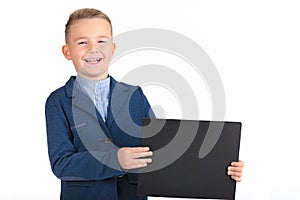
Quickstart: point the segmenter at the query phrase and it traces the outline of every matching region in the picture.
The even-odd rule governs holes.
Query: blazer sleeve
[[[50,101],[48,97],[45,107],[46,123],[47,132],[48,152],[52,171],[60,180],[101,180],[120,176],[124,174],[119,165],[117,157],[117,153],[118,149],[114,149],[106,152],[102,151],[88,152],[90,151],[78,151],[72,142],[69,131],[70,129],[69,124],[65,112],[56,101]],[[98,160],[106,161],[103,163],[109,163],[113,166],[117,166],[114,168],[108,167]]]

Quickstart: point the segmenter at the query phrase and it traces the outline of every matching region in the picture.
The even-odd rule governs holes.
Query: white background
[[[266,200],[271,199],[300,199],[299,188],[300,169],[299,152],[299,130],[300,96],[299,92],[300,42],[300,6],[297,1],[278,1],[254,0],[250,1],[216,0],[203,1],[199,0],[179,1],[173,0],[127,1],[14,1],[0,2],[1,38],[1,102],[0,106],[1,128],[0,150],[1,154],[0,175],[0,199],[13,199],[48,200],[59,199],[60,182],[51,171],[47,153],[44,107],[45,101],[50,92],[64,84],[71,75],[75,74],[71,63],[64,59],[61,50],[64,40],[64,26],[70,13],[77,8],[86,7],[94,7],[103,11],[110,17],[113,23],[115,35],[139,28],[162,28],[172,30],[185,35],[200,45],[214,62],[223,82],[226,98],[226,121],[241,121],[243,125],[240,158],[246,162],[243,181],[237,184],[236,199]],[[209,119],[211,106],[203,91],[203,114],[200,119]],[[155,95],[148,89],[147,94],[151,100]],[[121,65],[125,68],[132,63],[128,62]],[[167,117],[174,116],[166,109]],[[143,63],[139,56],[135,56],[139,63]],[[154,61],[158,64],[163,61],[158,59]]]

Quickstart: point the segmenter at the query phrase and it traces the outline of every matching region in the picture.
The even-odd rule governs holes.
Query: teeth
[[[89,58],[83,59],[87,62],[98,62],[102,59],[99,57],[95,58]]]

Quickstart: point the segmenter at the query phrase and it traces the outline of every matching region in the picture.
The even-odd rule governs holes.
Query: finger
[[[243,180],[239,177],[235,176],[231,176],[231,178],[237,182],[241,182]]]
[[[140,168],[147,167],[148,164],[146,163],[142,164],[140,164],[132,165],[130,169],[135,169]]]
[[[147,164],[152,162],[152,159],[150,158],[146,158],[148,159],[135,159],[130,163],[133,165],[143,164]]]
[[[142,152],[134,153],[133,158],[137,158],[148,157],[153,155],[153,152],[152,151],[148,151],[146,152]]]
[[[243,170],[243,168],[241,167],[234,167],[230,166],[229,168],[228,166],[228,171],[235,172],[242,172]]]
[[[233,162],[232,161],[231,166],[238,167],[244,167],[244,162],[240,160],[237,162]]]
[[[227,171],[229,172],[227,174],[231,176],[240,177],[242,177],[242,173],[238,172]]]
[[[148,165],[148,163],[151,163],[152,161],[153,160],[149,158],[147,159],[131,159],[129,160],[124,164],[122,166],[123,169],[131,169],[136,168],[136,166],[142,167],[143,165],[144,167]]]
[[[132,160],[126,167],[126,169],[133,169],[138,168],[145,167],[150,163],[153,161],[150,159],[134,159],[136,160]]]
[[[130,151],[134,153],[142,152],[146,152],[150,150],[150,148],[148,147],[133,147],[129,149],[131,150]]]

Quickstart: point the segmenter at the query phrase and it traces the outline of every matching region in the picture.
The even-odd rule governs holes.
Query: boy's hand
[[[230,165],[227,169],[227,174],[231,176],[231,178],[238,182],[242,181],[241,180],[244,164],[244,162],[240,160],[237,162],[233,162],[232,161],[231,166]]]
[[[121,168],[126,170],[139,168],[144,167],[146,167],[150,162],[151,164],[152,160],[151,158],[145,158],[153,155],[152,151],[150,151],[149,147],[123,147],[118,150],[118,160],[121,167]]]

